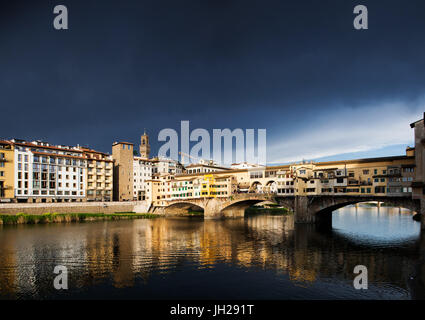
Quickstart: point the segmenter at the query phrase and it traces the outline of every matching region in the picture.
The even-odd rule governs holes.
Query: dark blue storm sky
[[[180,120],[189,120],[191,129],[267,128],[268,162],[279,162],[316,158],[327,159],[398,154],[414,140],[408,124],[420,118],[425,108],[425,6],[424,0],[394,1],[353,1],[345,0],[323,1],[240,1],[208,0],[166,1],[162,0],[114,1],[17,1],[0,3],[0,97],[1,117],[0,138],[43,139],[55,144],[84,145],[110,153],[112,141],[122,140],[137,143],[145,127],[150,135],[154,155],[161,144],[157,140],[158,132],[164,128],[180,128]],[[69,11],[69,30],[58,31],[53,28],[53,7],[59,4],[66,5]],[[359,4],[367,5],[369,13],[369,30],[358,31],[353,28],[353,8]]]

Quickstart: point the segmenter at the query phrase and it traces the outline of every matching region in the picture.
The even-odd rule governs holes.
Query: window
[[[385,189],[387,189],[383,186],[378,186],[376,187],[375,188],[375,193],[385,193]]]

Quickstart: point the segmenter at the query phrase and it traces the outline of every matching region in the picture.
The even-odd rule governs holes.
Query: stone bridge
[[[250,193],[246,194],[235,194],[229,197],[203,198],[196,199],[174,200],[168,202],[168,206],[164,207],[159,207],[153,208],[153,212],[168,214],[172,214],[185,213],[189,210],[204,210],[204,219],[225,218],[230,218],[243,217],[246,209],[255,204],[266,201],[274,201],[274,196],[270,194],[263,194]]]
[[[408,196],[404,197],[400,196],[367,196],[331,195],[297,196],[279,196],[269,193],[250,193],[246,194],[236,194],[230,197],[222,198],[207,198],[176,200],[169,201],[168,206],[152,208],[154,212],[168,214],[177,213],[185,213],[189,210],[204,210],[204,218],[228,218],[243,217],[245,209],[255,204],[265,201],[271,201],[289,209],[294,212],[295,223],[314,223],[322,225],[331,225],[333,211],[346,206],[362,202],[384,202],[390,206],[406,208],[419,213],[421,209],[419,200],[415,200]],[[422,226],[424,229],[424,217],[422,217]]]
[[[379,202],[383,202],[391,206],[404,208],[420,213],[420,201],[412,199],[411,196],[401,197],[403,196],[360,196],[338,195],[315,195],[313,196],[296,196],[282,197],[276,196],[275,201],[279,204],[293,211],[295,216],[295,223],[313,223],[330,225],[332,220],[332,212],[345,206],[363,202],[370,202],[374,201]],[[424,227],[424,223],[422,223],[422,227]]]

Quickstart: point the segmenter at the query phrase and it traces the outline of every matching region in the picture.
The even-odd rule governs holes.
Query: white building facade
[[[14,176],[15,187],[14,194],[18,202],[69,202],[82,201],[86,195],[86,180],[87,160],[83,157],[82,152],[71,148],[67,148],[53,147],[47,144],[41,144],[37,142],[28,143],[24,142],[15,144],[15,164]]]
[[[147,200],[148,195],[151,191],[150,187],[147,182],[152,179],[152,166],[153,166],[152,162],[148,159],[138,157],[134,157],[133,162],[133,190],[134,194],[133,195],[135,200]]]

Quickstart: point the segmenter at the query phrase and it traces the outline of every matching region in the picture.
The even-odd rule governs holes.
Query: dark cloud
[[[369,10],[369,31],[355,31],[353,27],[353,8],[359,1],[208,1],[204,0],[175,1],[60,1],[68,7],[70,31],[53,30],[53,8],[58,1],[15,1],[0,5],[0,103],[3,116],[9,119],[1,128],[0,137],[44,138],[54,143],[85,144],[109,152],[112,142],[121,139],[136,142],[144,127],[153,135],[154,150],[158,147],[155,136],[161,128],[179,126],[181,120],[191,120],[191,127],[216,128],[268,128],[273,139],[307,128],[311,122],[344,107],[348,109],[401,100],[408,109],[409,103],[424,94],[425,71],[425,3],[421,1],[361,1]]]

